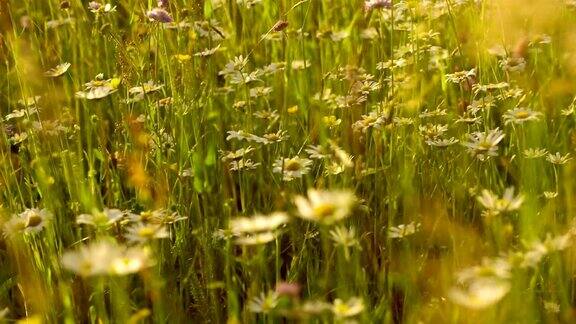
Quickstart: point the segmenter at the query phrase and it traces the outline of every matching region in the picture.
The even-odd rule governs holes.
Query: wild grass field
[[[576,141],[576,0],[113,0],[109,3],[83,0],[0,0],[0,323],[576,323],[576,171],[573,159]]]

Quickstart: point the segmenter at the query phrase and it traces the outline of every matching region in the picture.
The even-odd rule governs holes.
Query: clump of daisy
[[[492,93],[499,90],[503,90],[509,88],[510,84],[506,82],[501,82],[497,83],[485,84],[480,84],[478,83],[473,85],[473,90],[475,94],[484,93]],[[483,101],[487,99],[494,99],[492,98],[487,98],[485,97],[481,99]]]
[[[229,165],[229,170],[233,171],[252,170],[257,168],[261,164],[252,161],[251,159],[247,158],[247,155],[253,151],[254,151],[254,147],[249,146],[248,147],[239,149],[235,151],[221,151],[220,154],[222,155],[221,160]]]
[[[63,75],[68,70],[71,65],[70,63],[66,62],[61,64],[60,64],[55,67],[50,69],[44,73],[45,76],[50,77],[57,77]]]
[[[258,168],[261,164],[253,161],[250,159],[240,159],[242,160],[231,161],[229,165],[229,170],[232,171],[241,171],[254,170]]]
[[[127,213],[118,209],[114,209],[104,208],[103,212],[95,210],[90,214],[82,214],[78,215],[76,219],[76,223],[98,227],[108,227],[121,221],[126,214]]]
[[[503,279],[507,279],[511,277],[512,266],[506,257],[498,257],[496,258],[483,258],[480,265],[470,267],[462,270],[458,272],[457,276],[458,282],[465,282],[476,278],[483,277],[495,277]]]
[[[268,87],[259,86],[249,89],[249,93],[250,97],[254,98],[265,97],[272,93],[273,88],[272,87]]]
[[[353,130],[359,132],[366,133],[369,128],[373,128],[378,129],[382,127],[382,126],[387,120],[389,116],[386,114],[382,114],[376,111],[372,111],[367,115],[363,115],[361,120],[356,121],[352,126]]]
[[[233,84],[247,83],[255,81],[258,78],[259,74],[250,75],[245,71],[245,67],[248,63],[248,59],[241,55],[235,57],[230,61],[226,64],[223,70],[219,71],[218,75],[224,76],[227,79]]]
[[[208,57],[213,55],[220,50],[221,45],[217,45],[216,47],[212,48],[207,48],[199,52],[194,53],[194,56],[197,57]]]
[[[269,215],[257,214],[251,217],[240,217],[230,220],[229,229],[232,234],[236,238],[235,243],[242,245],[251,245],[264,244],[274,240],[277,236],[277,230],[289,221],[287,214],[280,212],[275,212]]]
[[[250,311],[256,313],[260,313],[267,314],[275,310],[279,303],[280,299],[278,293],[271,291],[267,293],[261,293],[260,296],[256,297],[249,301],[247,306]]]
[[[354,228],[348,228],[343,226],[339,226],[334,229],[330,231],[330,236],[336,246],[342,247],[344,251],[345,260],[349,260],[350,256],[350,248],[357,247],[360,249],[360,243],[356,237],[356,232]]]
[[[525,70],[526,66],[526,60],[522,57],[508,57],[501,60],[500,60],[499,64],[505,71],[512,72],[521,72]]]
[[[130,213],[128,216],[131,221],[146,224],[166,225],[171,224],[182,221],[189,217],[182,216],[176,212],[171,212],[165,209],[159,209],[142,211],[140,214],[134,214]]]
[[[34,106],[33,106],[22,109],[14,110],[10,113],[5,116],[4,120],[7,121],[13,119],[28,118],[32,115],[38,113],[38,108]]]
[[[431,110],[425,109],[425,110],[421,112],[418,116],[418,117],[423,119],[428,118],[439,117],[448,115],[446,109],[439,109]]]
[[[128,93],[133,96],[132,98],[127,101],[130,102],[135,102],[143,100],[146,94],[153,92],[155,92],[163,88],[164,85],[159,83],[155,83],[153,80],[149,80],[141,85],[133,87],[128,90]]]
[[[425,141],[427,145],[436,147],[441,148],[445,148],[455,144],[459,142],[459,140],[453,137],[449,138],[440,138],[428,139]]]
[[[285,130],[279,130],[276,132],[264,134],[262,137],[256,136],[254,136],[253,139],[256,142],[261,143],[265,145],[267,145],[275,143],[279,143],[289,138],[289,136]]]
[[[319,315],[328,311],[332,311],[332,304],[324,301],[318,300],[307,300],[300,305],[297,309],[298,313],[300,313],[305,316],[312,316]]]
[[[397,116],[393,118],[393,121],[394,125],[400,127],[405,126],[409,126],[414,124],[414,119],[410,117],[399,117]]]
[[[519,209],[524,201],[524,197],[520,194],[514,197],[514,188],[510,187],[505,190],[504,194],[501,198],[495,194],[488,190],[483,190],[480,196],[477,197],[477,201],[485,208],[484,216],[494,216],[500,214],[514,211]]]
[[[42,231],[47,225],[53,217],[52,213],[46,209],[31,208],[25,210],[18,214],[13,215],[11,219],[4,224],[4,232],[6,235],[25,234],[37,233]]]
[[[543,242],[538,240],[531,243],[527,246],[526,250],[517,254],[520,268],[536,268],[547,255],[555,252],[562,251],[571,246],[573,242],[574,232],[571,230],[564,234],[554,236],[547,234],[545,239]]]
[[[557,197],[558,196],[558,192],[554,191],[544,191],[543,194],[544,198],[549,199],[553,199]]]
[[[251,146],[247,146],[249,147],[242,148],[235,151],[220,151],[222,161],[225,162],[237,160],[244,158],[247,154],[251,153],[255,149]]]
[[[334,300],[333,304],[331,309],[334,315],[337,319],[342,319],[357,316],[363,311],[365,307],[362,299],[357,297],[353,297],[346,301],[344,301],[338,298]]]
[[[152,262],[148,250],[140,247],[132,247],[120,246],[104,240],[99,242],[91,243],[78,249],[64,253],[61,262],[63,267],[83,277],[110,275],[124,275],[138,272],[151,266]]]
[[[282,158],[275,161],[273,165],[273,172],[282,174],[284,181],[290,181],[296,178],[300,178],[306,174],[310,171],[311,160],[306,158],[301,158],[296,156],[291,158]]]
[[[506,125],[511,123],[518,124],[522,124],[528,121],[538,121],[542,114],[533,110],[526,108],[515,108],[504,112],[503,117]]]
[[[298,211],[298,216],[304,219],[326,225],[331,225],[348,217],[349,216],[356,201],[355,195],[349,191],[330,191],[311,189],[308,192],[307,197],[301,196],[297,196],[293,199]]]
[[[421,224],[415,222],[411,222],[407,224],[401,224],[397,226],[391,227],[388,230],[388,237],[394,239],[401,239],[414,234],[419,231]]]
[[[525,157],[529,159],[533,159],[540,158],[548,154],[548,152],[546,149],[540,148],[528,148],[523,151],[524,158]]]
[[[543,305],[546,312],[552,314],[556,314],[560,312],[560,304],[557,303],[552,301],[544,301]]]
[[[419,126],[419,130],[421,135],[427,140],[433,140],[438,138],[444,135],[448,130],[448,126],[447,125],[437,124],[433,124],[429,123],[424,125]]]
[[[103,74],[98,74],[95,79],[89,82],[84,84],[84,90],[76,92],[76,97],[90,100],[103,98],[117,91],[121,81],[119,78],[113,78],[105,80]]]
[[[327,159],[331,157],[331,153],[329,149],[325,146],[321,145],[309,145],[305,150],[306,153],[308,153],[310,158],[320,160]]]
[[[18,105],[22,106],[22,107],[30,109],[31,108],[37,107],[41,100],[42,98],[43,100],[42,96],[32,96],[28,97],[24,97],[20,99],[17,100]]]
[[[126,230],[125,237],[128,242],[135,244],[144,244],[156,239],[161,239],[169,237],[169,233],[165,225],[161,224],[145,223],[136,223],[129,226]]]
[[[459,305],[472,309],[484,309],[500,301],[510,291],[511,287],[509,281],[497,278],[476,278],[453,288],[447,293],[451,301]]]
[[[227,141],[235,140],[239,140],[241,141],[243,140],[248,141],[252,140],[252,139],[254,135],[243,130],[237,130],[239,131],[231,130],[227,132],[228,136],[226,138]]]
[[[462,144],[468,148],[469,153],[477,158],[481,161],[484,161],[491,157],[498,156],[498,145],[506,135],[503,132],[497,128],[496,129],[490,130],[486,132],[475,132],[469,135],[469,142],[467,142]]]
[[[120,255],[110,261],[110,266],[109,273],[112,275],[126,275],[139,272],[153,265],[153,262],[150,256],[150,253],[148,249],[136,247],[131,247],[125,248],[121,247],[120,251]]]
[[[450,82],[455,84],[459,84],[463,83],[468,82],[475,79],[476,75],[476,71],[473,67],[473,69],[469,70],[458,71],[450,74],[446,74],[446,79]]]
[[[557,152],[555,154],[549,153],[546,159],[549,162],[556,165],[560,165],[568,163],[572,158],[570,154],[570,153],[563,155],[561,153]]]
[[[308,153],[310,159],[325,161],[326,174],[330,175],[337,175],[354,166],[353,157],[341,148],[334,142],[330,141],[327,145],[309,145],[307,149],[304,150]]]
[[[468,105],[465,111],[455,122],[458,123],[462,123],[471,125],[476,124],[480,124],[482,120],[482,116],[478,115],[481,109],[477,104],[473,103],[472,105]]]
[[[509,281],[511,268],[511,264],[504,258],[497,258],[493,259],[483,259],[481,265],[468,268],[461,271],[457,274],[458,281],[458,285],[449,290],[448,295],[452,302],[471,309],[484,309],[498,302],[509,292],[511,285]]]

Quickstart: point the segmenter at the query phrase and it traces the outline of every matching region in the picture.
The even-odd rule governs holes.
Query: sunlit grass
[[[575,1],[369,0],[251,0],[91,1],[23,0],[0,3],[0,124],[0,322],[85,323],[280,323],[287,322],[434,323],[568,323],[574,321],[576,306],[574,163],[576,100],[574,31],[576,12]]]

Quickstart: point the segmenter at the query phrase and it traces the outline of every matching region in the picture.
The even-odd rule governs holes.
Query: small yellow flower
[[[183,63],[189,61],[191,59],[191,55],[185,54],[176,54],[172,56],[180,63]]]
[[[334,128],[340,125],[341,123],[341,119],[339,119],[335,116],[333,115],[329,115],[331,116],[324,116],[322,119],[323,123],[329,128]]]
[[[287,111],[289,114],[294,114],[298,112],[299,111],[299,107],[296,105],[292,106],[287,109]]]

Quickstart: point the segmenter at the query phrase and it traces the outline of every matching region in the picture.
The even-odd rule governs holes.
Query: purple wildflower
[[[94,1],[92,1],[88,3],[88,9],[94,12],[98,11],[102,6],[102,4],[98,2]]]
[[[163,23],[168,23],[173,22],[173,19],[169,13],[165,10],[161,8],[155,8],[147,12],[147,16],[151,21],[155,21]]]
[[[375,9],[379,9],[383,8],[388,9],[392,7],[392,0],[366,0],[364,6],[366,11],[374,10]]]

